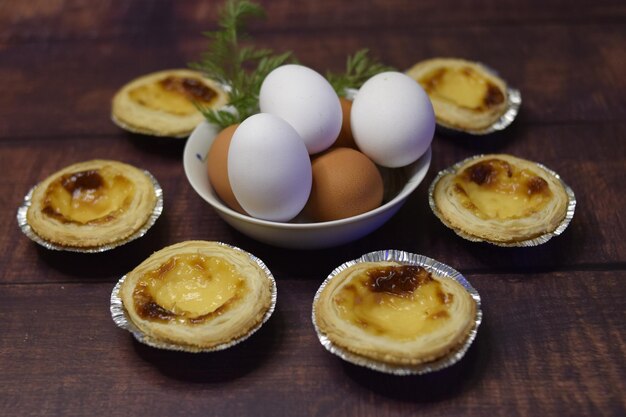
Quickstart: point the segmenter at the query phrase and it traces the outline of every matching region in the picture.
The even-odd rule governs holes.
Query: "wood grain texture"
[[[531,26],[522,27],[502,26],[487,27],[442,27],[402,31],[328,32],[259,33],[256,38],[259,44],[280,51],[292,50],[303,63],[323,72],[343,69],[347,55],[366,47],[382,61],[403,71],[421,60],[438,56],[456,56],[483,62],[496,70],[512,85],[523,92],[523,124],[592,123],[620,122],[626,117],[623,95],[626,85],[622,73],[626,63],[626,25],[561,26]],[[1,47],[4,63],[0,68],[0,85],[5,93],[0,98],[0,112],[4,119],[0,124],[0,139],[34,137],[44,133],[47,137],[110,135],[119,134],[119,129],[110,122],[110,101],[120,86],[141,75],[163,69],[184,67],[199,58],[207,43],[199,31],[193,34],[174,33],[166,37],[132,37],[125,39],[46,41],[22,44],[9,44]]]
[[[564,268],[603,268],[603,264],[623,268],[626,261],[625,220],[621,213],[626,204],[623,188],[625,150],[615,146],[615,142],[626,135],[626,124],[609,124],[605,126],[537,126],[529,128],[520,124],[504,134],[480,139],[453,138],[437,135],[433,145],[433,160],[426,178],[398,214],[377,231],[354,243],[318,251],[279,250],[253,241],[225,224],[210,206],[196,194],[186,180],[182,168],[183,141],[158,140],[130,135],[119,137],[35,139],[0,142],[0,162],[8,171],[22,173],[13,181],[0,182],[0,190],[7,207],[6,215],[0,218],[0,227],[7,232],[0,236],[0,245],[14,249],[0,253],[5,266],[26,261],[21,269],[6,268],[0,275],[0,282],[23,282],[32,278],[38,282],[67,281],[67,276],[59,265],[71,265],[72,274],[87,279],[120,276],[127,272],[153,251],[185,239],[202,239],[228,242],[256,254],[288,275],[310,279],[324,278],[335,266],[369,251],[390,248],[423,254],[445,262],[462,271],[541,271]],[[465,241],[438,221],[428,206],[428,187],[438,172],[463,159],[480,153],[508,153],[539,162],[558,172],[576,193],[577,205],[574,219],[564,234],[539,247],[529,248],[502,248]],[[82,255],[50,252],[43,250],[26,238],[16,226],[15,213],[28,190],[51,173],[72,163],[93,158],[117,159],[148,170],[156,176],[164,191],[164,213],[145,238],[106,254]],[[65,152],[41,152],[51,140]],[[313,254],[317,260],[312,267],[303,268]]]
[[[583,2],[572,8],[572,3],[564,0],[540,0],[524,1],[506,0],[498,2],[448,1],[375,0],[364,2],[338,2],[331,0],[321,0],[316,2],[279,0],[265,0],[256,2],[263,5],[268,15],[265,21],[252,23],[254,32],[278,32],[404,30],[418,31],[422,28],[466,26],[523,26],[531,24],[556,24],[581,25],[591,21],[604,24],[623,24],[626,19],[626,8],[621,2],[614,0]],[[220,1],[195,2],[168,0],[138,0],[119,3],[109,0],[37,0],[32,2],[6,1],[0,4],[0,41],[7,43],[19,43],[39,41],[60,41],[111,38],[170,36],[177,33],[194,34],[215,28]]]
[[[386,416],[414,415],[619,416],[626,415],[626,308],[626,227],[625,212],[626,132],[626,4],[618,0],[526,1],[373,0],[364,2],[262,0],[269,18],[251,25],[250,31],[259,44],[280,51],[293,50],[302,63],[321,71],[342,69],[347,55],[365,46],[384,62],[403,70],[420,60],[436,56],[458,56],[487,63],[523,93],[523,106],[516,122],[504,132],[479,139],[435,134],[431,167],[423,183],[395,217],[374,233],[350,244],[317,251],[279,249],[253,241],[227,225],[187,184],[181,164],[184,140],[157,139],[124,132],[110,121],[110,99],[123,84],[139,75],[166,68],[184,67],[198,58],[207,45],[201,33],[216,26],[216,1],[125,0],[35,0],[28,2],[0,1],[0,320],[0,415],[37,416],[133,415]],[[463,360],[447,370],[420,377],[392,377],[347,364],[325,351],[316,338],[310,319],[312,298],[323,279],[337,266],[364,253],[390,247],[430,256],[461,271],[482,294],[484,319],[476,341]],[[113,283],[153,252],[170,244],[193,239],[219,240],[243,248],[264,260],[278,282],[277,312],[259,332],[244,343],[221,353],[192,355],[156,350],[140,344],[113,323],[108,309]],[[575,191],[578,203],[574,220],[564,234],[536,248],[502,248],[464,241],[439,222],[427,206],[427,187],[440,170],[474,154],[503,152],[534,160],[558,172]],[[117,159],[151,171],[163,187],[166,202],[163,215],[145,237],[107,253],[90,255],[49,251],[29,241],[16,226],[16,211],[30,187],[55,171],[74,162],[95,158]]]
[[[417,413],[424,415],[484,414],[494,409],[511,416],[544,415],[616,415],[624,406],[624,352],[622,301],[626,295],[622,281],[626,276],[599,271],[526,275],[467,276],[481,294],[484,306],[484,320],[474,345],[460,363],[437,374],[414,377],[392,377],[346,364],[324,350],[317,340],[310,319],[311,300],[320,282],[315,280],[277,279],[279,298],[275,314],[254,337],[227,351],[211,354],[182,354],[149,348],[135,342],[130,334],[113,326],[107,306],[113,283],[75,283],[40,285],[4,285],[0,298],[0,314],[14,319],[0,321],[0,366],[0,412],[5,415],[15,409],[22,415],[85,415],[97,413],[114,416],[131,415],[244,415],[254,408],[257,415],[295,416],[402,415]]]

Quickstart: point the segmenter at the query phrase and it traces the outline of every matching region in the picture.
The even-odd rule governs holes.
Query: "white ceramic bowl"
[[[427,173],[431,160],[431,148],[413,164],[400,169],[382,171],[386,190],[384,204],[372,211],[348,218],[326,222],[309,222],[305,219],[299,218],[287,223],[262,220],[238,213],[225,205],[212,188],[209,181],[206,166],[206,156],[217,132],[215,127],[206,122],[201,122],[192,133],[185,146],[183,157],[184,168],[188,181],[196,192],[216,210],[219,216],[236,229],[255,240],[274,245],[288,248],[311,249],[337,246],[360,238],[380,227],[398,211],[407,198],[419,185]]]

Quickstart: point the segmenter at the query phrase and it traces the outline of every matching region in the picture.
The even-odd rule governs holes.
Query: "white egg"
[[[412,163],[425,153],[432,141],[435,129],[435,116],[429,97],[417,82],[404,74],[397,72],[385,72],[373,76],[362,85],[353,101],[351,113],[351,128],[356,143],[360,150],[381,166],[390,167],[401,167]]]
[[[242,122],[233,135],[228,152],[228,177],[235,197],[244,210],[253,217],[273,221],[288,221],[297,215],[305,205],[309,196],[312,184],[312,170],[309,155],[302,139],[291,125],[277,116],[260,113],[252,116]]]
[[[259,103],[261,112],[273,114],[282,118],[292,125],[302,138],[310,154],[321,152],[331,146],[339,135],[342,123],[342,113],[339,99],[332,87],[324,77],[315,71],[307,67],[299,65],[284,65],[270,72],[263,82],[260,90]]]

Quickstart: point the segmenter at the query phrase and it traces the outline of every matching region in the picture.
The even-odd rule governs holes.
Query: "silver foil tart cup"
[[[521,92],[517,89],[511,87],[507,87],[507,107],[504,113],[493,123],[485,128],[477,130],[462,129],[457,127],[451,126],[437,120],[437,128],[440,133],[451,135],[467,135],[482,136],[501,131],[508,127],[516,118],[522,102]]]
[[[355,260],[349,261],[334,269],[319,288],[314,298],[312,313],[312,321],[320,343],[330,352],[350,363],[384,373],[402,376],[426,374],[444,369],[456,363],[461,360],[475,339],[482,320],[481,299],[479,293],[460,273],[449,266],[425,256],[398,250],[382,250],[368,253]],[[389,262],[423,267],[434,276],[453,279],[465,288],[474,300],[476,305],[474,324],[463,343],[444,356],[436,360],[415,365],[402,365],[392,364],[376,360],[356,354],[332,342],[319,328],[316,319],[316,304],[323,290],[330,281],[341,272],[356,264],[366,262]]]
[[[156,200],[153,210],[146,222],[136,231],[131,235],[124,239],[99,246],[93,247],[81,247],[65,246],[50,242],[37,235],[32,229],[27,219],[27,213],[32,203],[32,195],[36,187],[32,187],[26,195],[21,206],[17,210],[17,221],[18,225],[24,234],[34,242],[50,250],[84,253],[99,253],[107,251],[123,245],[141,237],[146,234],[160,216],[163,210],[163,191],[160,185],[154,176],[149,171],[143,170],[144,174],[148,176],[154,189]]]
[[[451,229],[459,236],[469,241],[476,242],[485,242],[502,247],[531,247],[543,244],[550,240],[550,239],[563,233],[570,223],[574,215],[576,204],[576,200],[574,192],[561,178],[558,174],[540,163],[533,162],[556,179],[563,186],[568,199],[566,213],[563,219],[554,230],[527,240],[512,242],[498,242],[485,239],[466,233],[450,225],[439,211],[434,200],[434,190],[439,180],[443,177],[450,174],[455,174],[460,167],[472,161],[485,156],[484,154],[479,154],[461,161],[444,170],[440,171],[432,182],[428,189],[429,203],[431,210],[440,220],[444,225]]]
[[[126,278],[126,274],[118,280],[112,291],[110,299],[110,310],[113,321],[119,327],[130,332],[137,341],[143,344],[160,349],[184,352],[197,353],[203,353],[220,351],[229,348],[242,342],[250,337],[265,324],[274,312],[277,299],[277,288],[275,280],[271,272],[261,259],[237,247],[223,243],[217,242],[219,244],[230,248],[240,252],[246,255],[262,269],[266,277],[271,283],[271,302],[261,321],[243,335],[237,338],[221,344],[208,348],[204,348],[167,342],[155,339],[147,335],[136,326],[129,317],[119,294],[120,288]]]

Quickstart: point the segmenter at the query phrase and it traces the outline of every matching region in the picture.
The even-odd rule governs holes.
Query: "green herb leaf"
[[[370,58],[368,55],[369,49],[361,49],[351,56],[348,56],[347,60],[345,73],[337,73],[327,72],[326,77],[339,96],[346,96],[346,90],[352,88],[358,89],[371,77],[379,73],[387,71],[394,71],[395,69]]]
[[[257,48],[250,44],[243,45],[240,43],[249,40],[244,27],[251,18],[265,17],[265,12],[262,7],[247,0],[228,0],[220,11],[220,17],[218,23],[220,30],[204,33],[209,41],[208,49],[202,56],[200,62],[190,64],[190,67],[202,72],[208,77],[224,85],[229,94],[229,102],[227,107],[222,109],[214,109],[204,106],[196,105],[208,122],[223,128],[235,123],[239,123],[251,115],[259,112],[259,94],[261,85],[267,74],[277,67],[289,62],[292,58],[291,52],[275,55],[273,51],[269,49]]]

